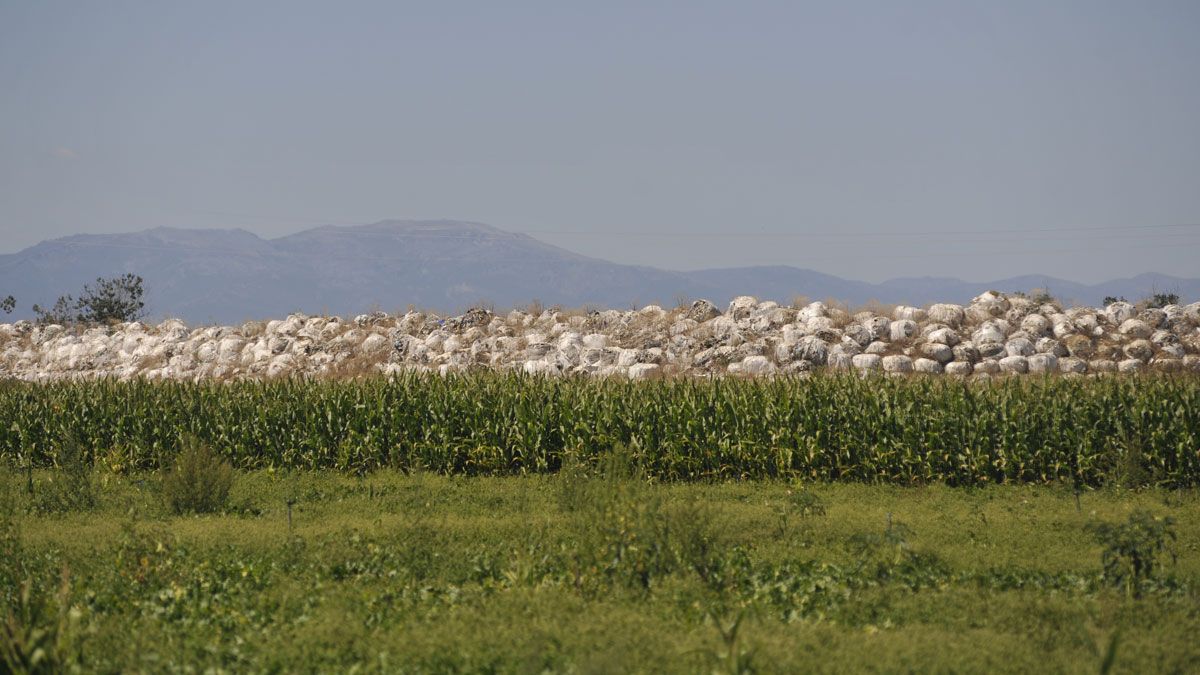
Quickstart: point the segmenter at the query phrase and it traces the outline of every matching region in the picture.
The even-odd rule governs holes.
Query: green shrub
[[[1180,296],[1176,293],[1160,292],[1156,292],[1147,297],[1142,303],[1148,308],[1160,309],[1169,305],[1176,305],[1180,303]]]
[[[1088,526],[1096,540],[1103,546],[1102,559],[1105,580],[1118,587],[1124,588],[1130,597],[1140,597],[1145,586],[1154,578],[1159,556],[1164,553],[1174,555],[1169,544],[1176,539],[1173,519],[1156,517],[1145,511],[1133,512],[1126,523],[1095,523]]]
[[[39,482],[34,492],[33,509],[43,513],[60,513],[74,511],[89,511],[96,507],[97,499],[97,491],[93,478],[92,466],[82,445],[78,441],[70,440],[59,446],[55,459],[55,470],[46,481]]]
[[[777,519],[777,536],[781,538],[789,535],[791,516],[798,516],[803,522],[812,518],[826,515],[826,509],[823,501],[815,494],[805,488],[799,484],[787,490],[785,497],[780,503],[776,504],[774,509]]]
[[[215,453],[210,447],[193,438],[184,440],[183,448],[177,456],[173,466],[163,477],[163,494],[171,510],[176,514],[189,513],[209,513],[222,510],[227,503],[233,480],[232,466]]]

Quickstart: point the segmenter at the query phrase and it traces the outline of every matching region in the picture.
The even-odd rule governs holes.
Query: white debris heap
[[[0,325],[0,378],[41,381],[69,378],[224,380],[302,376],[335,378],[417,371],[448,373],[478,369],[515,370],[531,374],[617,376],[637,379],[676,375],[757,377],[810,373],[821,369],[984,377],[1012,374],[1086,374],[1200,371],[1200,303],[1141,309],[1122,301],[1101,309],[1035,302],[1023,296],[988,292],[964,306],[949,304],[852,312],[820,302],[791,308],[745,296],[734,299],[724,313],[705,299],[669,311],[654,305],[633,311],[512,311],[502,315],[476,308],[456,317],[414,312],[396,316],[377,313],[346,320],[297,314],[284,319],[230,326],[191,328],[174,319],[150,327],[137,321],[104,327],[77,328],[21,322]]]

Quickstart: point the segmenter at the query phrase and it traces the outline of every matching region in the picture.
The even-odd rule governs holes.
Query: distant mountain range
[[[483,301],[502,309],[537,300],[547,305],[625,307],[655,303],[670,307],[683,298],[707,298],[721,305],[742,293],[787,303],[797,296],[842,301],[852,306],[872,301],[921,305],[936,301],[963,302],[986,290],[1014,291],[1044,288],[1066,302],[1097,304],[1107,295],[1137,299],[1154,292],[1176,292],[1189,302],[1200,298],[1200,280],[1151,273],[1089,285],[1046,276],[1025,276],[981,283],[949,278],[900,278],[877,284],[848,280],[810,270],[784,266],[726,268],[683,272],[619,264],[577,254],[524,235],[477,223],[450,221],[387,221],[356,227],[320,227],[280,238],[264,239],[244,230],[192,230],[161,228],[126,234],[78,235],[46,241],[14,254],[0,255],[0,296],[13,294],[19,309],[8,319],[32,317],[31,304],[51,305],[59,295],[72,294],[94,279],[132,272],[144,277],[150,318],[173,316],[195,323],[230,323],[297,312],[351,315],[375,309],[398,311],[410,306],[453,312]]]

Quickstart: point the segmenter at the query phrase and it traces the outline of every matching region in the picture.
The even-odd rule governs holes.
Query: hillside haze
[[[970,282],[949,278],[913,277],[872,284],[788,266],[726,268],[683,272],[620,264],[581,255],[523,235],[468,221],[390,221],[361,226],[324,226],[269,240],[243,230],[194,230],[159,228],[134,233],[72,236],[43,242],[19,252],[0,256],[0,295],[14,294],[19,304],[13,318],[31,318],[31,304],[50,305],[61,294],[75,294],[87,282],[130,272],[144,277],[149,317],[175,316],[191,322],[231,322],[284,315],[291,312],[353,314],[378,309],[392,312],[412,306],[450,312],[484,301],[502,309],[535,300],[572,307],[591,305],[620,308],[651,303],[672,305],[682,298],[709,298],[720,305],[743,293],[787,303],[797,296],[838,300],[853,305],[873,300],[888,303],[964,302],[987,289],[1009,291],[1047,288],[1063,301],[1096,304],[1106,295],[1136,298],[1158,291],[1178,292],[1186,301],[1200,296],[1200,280],[1148,274],[1091,285],[1051,277],[1029,276],[985,282]]]

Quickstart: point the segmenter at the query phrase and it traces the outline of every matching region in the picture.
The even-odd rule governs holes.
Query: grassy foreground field
[[[770,481],[657,484],[640,477],[618,456],[594,471],[573,467],[551,476],[476,477],[381,471],[357,477],[331,472],[239,472],[224,515],[175,516],[165,507],[159,475],[94,473],[85,485],[57,470],[4,473],[0,579],[7,644],[34,645],[61,668],[95,672],[780,672],[1196,672],[1200,667],[1200,550],[1200,495],[1191,490],[1085,490],[1077,496],[1069,486],[910,487]],[[1124,523],[1141,511],[1175,522],[1154,569],[1125,585],[1103,568],[1097,523]],[[1148,519],[1140,533],[1167,522]]]

